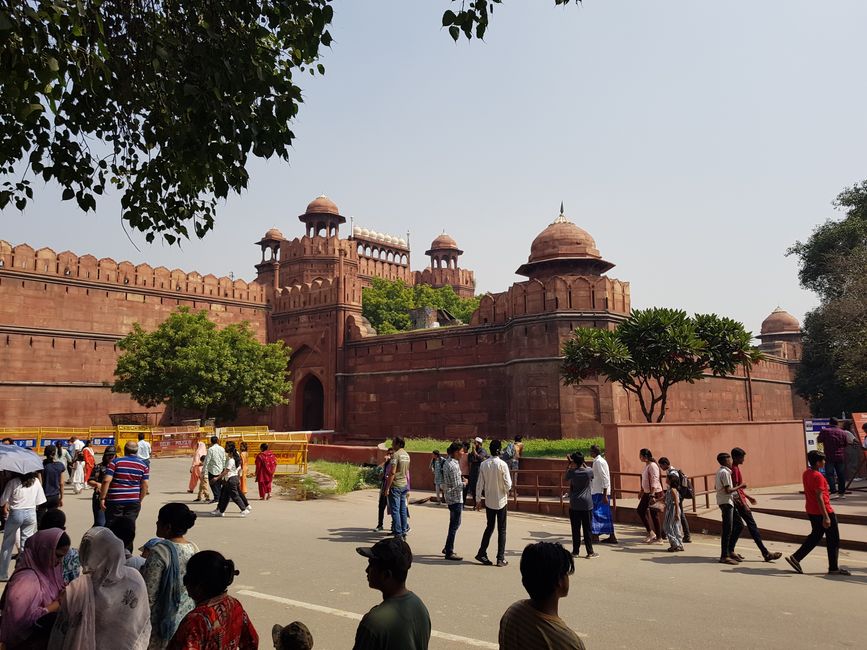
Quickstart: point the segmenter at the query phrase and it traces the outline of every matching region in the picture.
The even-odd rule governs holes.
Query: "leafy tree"
[[[795,382],[796,391],[808,400],[813,413],[825,415],[867,410],[867,276],[864,271],[867,266],[867,180],[840,192],[833,205],[846,213],[843,218],[835,221],[829,220],[817,227],[806,242],[797,242],[787,253],[799,257],[799,278],[803,287],[815,291],[820,297],[820,305],[807,314],[803,326],[803,354]]]
[[[286,158],[295,136],[290,126],[303,100],[296,80],[299,73],[324,74],[319,54],[333,42],[328,29],[335,13],[329,0],[0,0],[0,177],[0,210],[12,203],[22,211],[33,197],[32,176],[59,184],[63,200],[75,200],[82,211],[93,210],[109,184],[121,192],[122,218],[150,241],[160,235],[170,244],[194,234],[202,238],[214,225],[216,202],[248,186],[248,156]],[[495,0],[475,0],[456,12],[446,11],[442,20],[455,40],[460,32],[483,37]]]
[[[286,396],[293,387],[287,376],[289,352],[282,342],[262,344],[257,341],[246,322],[220,329],[208,319],[205,311],[193,312],[182,306],[152,332],[145,332],[137,322],[130,333],[118,344],[123,353],[118,360],[112,392],[127,393],[141,405],[151,407],[163,404],[200,411],[203,418],[210,416],[232,421],[241,407],[261,410],[286,402]]]
[[[436,288],[422,284],[410,287],[400,280],[391,281],[374,277],[372,286],[363,289],[362,308],[363,316],[369,320],[379,334],[390,334],[409,330],[412,325],[409,313],[413,308],[428,307],[446,310],[463,322],[467,323],[479,304],[479,298],[474,297],[465,299],[458,296],[451,286]]]
[[[653,308],[635,311],[614,330],[578,328],[564,345],[562,373],[565,385],[577,385],[589,378],[602,375],[636,395],[647,422],[661,422],[665,416],[669,389],[675,384],[683,382],[693,383],[704,378],[708,370],[715,376],[732,375],[740,365],[748,369],[763,355],[751,345],[751,336],[738,321],[712,314],[698,315],[691,318],[684,311],[665,308]]]

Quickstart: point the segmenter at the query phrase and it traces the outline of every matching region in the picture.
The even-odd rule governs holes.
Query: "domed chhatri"
[[[787,334],[800,334],[801,327],[798,319],[780,307],[778,307],[762,322],[761,329],[761,336]]]
[[[326,195],[322,194],[309,203],[306,210],[306,214],[328,214],[339,215],[339,211],[337,205],[330,199]]]
[[[267,240],[270,239],[280,240],[285,239],[281,231],[275,227],[268,230],[263,238]]]
[[[614,264],[603,259],[592,236],[566,218],[561,204],[560,215],[536,237],[532,243],[528,262],[520,267],[515,273],[531,277],[544,277],[560,274],[573,274],[600,275],[614,267]]]
[[[435,254],[441,252],[453,252],[462,255],[463,251],[459,249],[458,245],[454,238],[444,232],[432,241],[430,248],[425,254],[428,255]]]

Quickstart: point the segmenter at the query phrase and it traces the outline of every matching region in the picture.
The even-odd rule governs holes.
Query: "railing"
[[[511,497],[516,508],[520,497],[527,497],[534,500],[538,511],[543,498],[543,492],[549,492],[556,496],[562,514],[568,507],[568,496],[569,484],[565,479],[565,470],[511,470],[513,487]],[[616,512],[618,499],[623,499],[625,495],[633,495],[637,499],[641,490],[623,487],[623,478],[630,479],[640,487],[641,473],[610,472],[611,488],[609,496],[611,508]],[[711,473],[690,477],[693,487],[693,495],[690,499],[692,512],[697,512],[698,508],[697,502],[704,498],[705,508],[710,509],[710,495],[717,493],[714,487],[715,473]],[[556,483],[550,480],[540,482],[540,477],[556,477]],[[521,478],[527,478],[532,475],[530,482],[521,482]],[[699,490],[699,483],[704,488]]]

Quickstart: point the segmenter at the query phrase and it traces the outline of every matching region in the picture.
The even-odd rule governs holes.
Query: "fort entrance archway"
[[[298,409],[296,415],[296,421],[299,429],[304,431],[321,430],[324,424],[324,390],[321,381],[313,374],[309,374],[302,379],[300,389],[297,394],[297,401]]]

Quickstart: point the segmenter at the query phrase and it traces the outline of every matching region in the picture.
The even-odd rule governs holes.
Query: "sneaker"
[[[764,557],[764,561],[767,562],[771,562],[775,560],[779,559],[783,556],[781,552],[770,552]]]
[[[796,573],[803,574],[803,570],[802,569],[799,561],[793,556],[786,556],[786,560]]]
[[[504,560],[498,560],[496,564],[497,567],[504,567],[508,566],[508,561]]]
[[[618,540],[613,535],[599,541],[600,544],[618,544]]]
[[[252,512],[252,508],[249,506],[242,511],[246,514],[250,514]]]
[[[690,543],[692,542],[691,537],[685,537],[683,540],[684,543]]]
[[[598,558],[599,556],[599,554],[595,552],[593,552],[588,554],[584,557],[587,559],[591,559]]]
[[[445,555],[445,559],[447,560],[454,561],[461,561],[464,559],[460,556],[459,556],[453,552],[453,553]]]
[[[374,529],[375,532],[382,532],[385,530],[383,526],[381,525],[377,525]]]
[[[668,552],[675,552],[677,551],[679,547],[675,546],[671,546],[665,550]]]
[[[243,518],[248,516],[250,513],[246,510],[242,511],[241,511],[239,516]]]
[[[475,556],[476,560],[482,564],[488,566],[492,565],[493,563],[487,556],[480,553]]]
[[[218,517],[223,517],[224,515],[225,514],[219,511],[220,510],[215,510],[210,513],[211,516]]]
[[[718,561],[720,562],[718,563],[736,566],[740,565],[738,561],[731,558],[731,557],[727,557]]]

